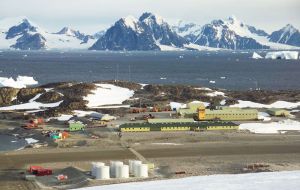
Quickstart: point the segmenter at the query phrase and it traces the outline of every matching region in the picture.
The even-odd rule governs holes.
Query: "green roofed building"
[[[218,121],[213,121],[209,122],[197,122],[177,123],[130,123],[124,124],[119,126],[119,130],[122,132],[142,132],[159,131],[163,131],[161,132],[167,131],[171,132],[172,131],[191,131],[212,130],[235,130],[240,129],[238,125],[232,122]]]
[[[275,108],[270,108],[272,109],[268,109],[267,112],[269,114],[272,116],[282,117],[286,117],[290,116],[290,112],[288,110]]]
[[[72,123],[69,123],[69,131],[80,131],[84,130],[85,126],[85,125],[80,122],[76,122]]]
[[[194,122],[194,119],[190,118],[185,118],[171,119],[173,118],[167,119],[162,119],[156,118],[158,119],[148,119],[148,123],[183,123]]]

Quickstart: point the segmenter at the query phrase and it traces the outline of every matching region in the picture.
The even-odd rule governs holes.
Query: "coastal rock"
[[[58,102],[62,100],[63,100],[63,95],[57,92],[53,91],[49,91],[49,92],[44,93],[36,100],[37,102],[46,103],[53,103]]]
[[[0,90],[0,106],[5,106],[10,105],[14,98],[16,98],[19,91],[19,89],[8,87],[1,87]]]
[[[46,92],[44,88],[23,88],[18,92],[17,97],[18,102],[22,102],[23,103],[27,102],[31,99],[35,97],[37,94]]]

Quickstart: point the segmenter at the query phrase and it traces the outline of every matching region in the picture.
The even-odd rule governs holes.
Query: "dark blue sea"
[[[247,51],[219,51],[215,52],[205,51],[199,52],[193,51],[171,52],[106,52],[84,51],[10,51],[2,51],[0,54],[0,77],[16,77],[20,75],[32,76],[42,84],[53,82],[70,81],[82,81],[86,82],[112,79],[119,80],[125,80],[150,84],[189,84],[201,86],[241,90],[246,90],[255,88],[276,90],[281,89],[300,89],[300,60],[268,60],[264,59],[256,60],[251,58],[253,52]],[[257,52],[264,56],[267,52]],[[215,81],[214,84],[209,81]]]

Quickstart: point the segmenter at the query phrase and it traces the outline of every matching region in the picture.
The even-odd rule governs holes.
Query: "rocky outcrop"
[[[229,98],[237,100],[244,100],[251,101],[264,104],[270,104],[275,102],[279,100],[291,102],[296,102],[300,101],[300,91],[298,90],[288,90],[276,91],[260,90],[256,90],[254,91],[230,91],[226,94]]]
[[[20,89],[20,90],[17,95],[18,102],[23,103],[27,102],[31,99],[35,97],[36,95],[40,93],[44,93],[46,92],[44,88],[24,88]]]
[[[83,100],[83,98],[81,97],[88,96],[86,95],[90,94],[91,90],[95,90],[96,89],[96,85],[92,83],[76,83],[78,84],[66,85],[66,86],[64,85],[54,89],[64,94],[64,100],[73,100],[77,101],[79,100]]]
[[[19,91],[19,89],[8,87],[4,87],[0,88],[0,106],[6,106],[11,104],[12,100],[16,97],[17,97],[17,95]]]
[[[57,92],[53,91],[49,91],[49,92],[44,93],[36,100],[37,102],[46,103],[53,103],[58,102],[62,100],[63,100],[63,95]]]

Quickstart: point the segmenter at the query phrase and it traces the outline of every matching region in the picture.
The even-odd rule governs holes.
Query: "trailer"
[[[40,166],[30,166],[28,170],[29,173],[36,176],[41,176],[52,175],[53,173],[52,169],[44,168]]]

